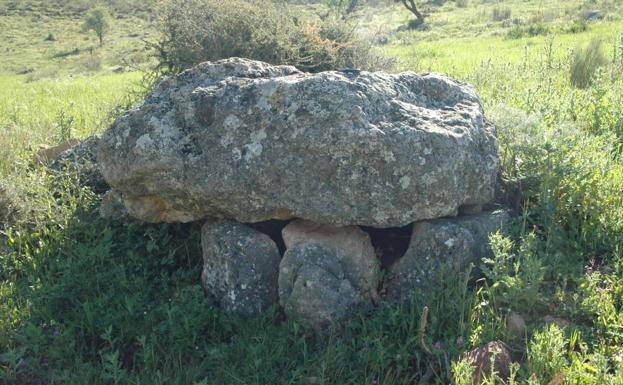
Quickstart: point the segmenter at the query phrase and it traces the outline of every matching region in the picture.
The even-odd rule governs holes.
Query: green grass
[[[122,74],[104,74],[85,77],[81,76],[39,80],[29,82],[26,76],[0,75],[0,128],[5,133],[0,138],[0,175],[6,175],[15,170],[16,166],[25,155],[37,150],[39,144],[55,145],[65,139],[61,137],[61,126],[70,130],[72,137],[83,138],[103,130],[110,121],[111,114],[118,105],[125,105],[132,92],[136,90],[141,79],[140,73],[126,73]]]
[[[3,26],[0,31],[0,128],[5,133],[0,139],[0,175],[5,176],[23,167],[32,152],[38,150],[40,145],[54,145],[64,140],[61,128],[70,130],[70,136],[82,138],[103,130],[110,121],[111,114],[118,105],[126,105],[139,85],[142,77],[138,71],[149,67],[150,56],[145,50],[143,39],[148,39],[152,32],[148,14],[138,12],[116,13],[103,47],[99,47],[98,39],[94,33],[83,33],[81,27],[85,6],[79,2],[62,2],[58,4],[44,1],[11,1],[3,0],[0,4],[0,16]],[[125,73],[112,73],[117,66],[125,67]]]
[[[623,29],[623,21],[606,22],[595,25],[588,31],[577,34],[553,33],[548,36],[541,36],[518,39],[506,39],[500,36],[468,37],[455,37],[433,41],[421,41],[416,40],[408,44],[393,42],[385,48],[387,55],[398,56],[401,60],[399,68],[403,70],[426,71],[433,71],[450,74],[457,77],[466,77],[484,63],[496,65],[515,65],[525,61],[545,60],[542,56],[544,49],[548,48],[549,40],[553,37],[552,55],[554,60],[558,61],[565,60],[569,50],[574,48],[576,44],[588,42],[595,37],[604,41],[607,55],[612,58],[614,44],[618,43]]]
[[[374,312],[357,314],[340,331],[324,337],[309,335],[275,309],[260,317],[246,319],[223,313],[208,303],[199,285],[201,258],[198,225],[121,225],[105,221],[97,215],[98,196],[76,184],[74,176],[52,176],[45,168],[28,164],[29,155],[40,143],[55,144],[68,125],[78,138],[102,131],[122,106],[134,99],[141,77],[139,73],[111,74],[109,68],[134,53],[142,64],[148,63],[140,39],[151,26],[141,18],[115,19],[117,28],[103,48],[93,49],[103,63],[100,69],[88,70],[89,48],[96,46],[96,37],[79,32],[80,12],[52,9],[32,0],[1,15],[0,51],[10,53],[0,58],[0,180],[18,193],[5,194],[0,183],[0,214],[7,200],[22,208],[23,220],[4,224],[0,241],[0,384],[415,384],[429,371],[431,383],[469,384],[468,367],[460,358],[462,352],[497,338],[507,343],[519,359],[512,376],[515,384],[546,384],[562,374],[569,384],[623,384],[623,367],[623,164],[620,153],[623,136],[623,41],[622,3],[611,1],[469,1],[464,9],[450,2],[439,8],[427,8],[430,30],[403,30],[410,16],[400,5],[358,11],[361,33],[382,32],[390,41],[379,49],[400,58],[400,70],[444,72],[474,85],[483,99],[488,117],[497,125],[504,177],[510,190],[522,192],[521,215],[511,233],[492,238],[495,257],[479,266],[485,278],[469,283],[441,272],[430,280],[432,290],[405,304],[382,303]],[[607,61],[586,88],[575,88],[571,81],[573,52],[594,38],[601,39]],[[425,341],[441,347],[429,356],[420,347],[417,330],[423,306],[431,308]],[[601,8],[607,15],[604,21],[587,23],[588,30],[570,28],[584,9]],[[550,33],[532,37],[508,38],[514,26],[542,25]],[[520,313],[527,323],[526,335],[516,336],[505,327],[510,312]],[[511,8],[511,22],[492,20],[495,7]],[[561,317],[569,323],[564,329],[546,325],[545,316]],[[25,67],[35,68],[31,75],[15,75]],[[50,31],[58,40],[52,44],[44,40]]]
[[[16,74],[28,69],[32,70],[30,79],[61,77],[65,75],[105,71],[110,71],[110,67],[130,65],[140,67],[150,60],[144,49],[145,43],[141,40],[148,38],[153,33],[148,22],[136,17],[116,18],[112,20],[111,30],[104,38],[104,46],[100,48],[96,35],[92,32],[84,34],[81,30],[82,21],[81,17],[34,15],[29,16],[17,15],[2,16],[3,27],[0,31],[0,74]],[[101,67],[92,66],[95,59],[101,63]],[[55,41],[48,41],[47,38],[51,34]]]

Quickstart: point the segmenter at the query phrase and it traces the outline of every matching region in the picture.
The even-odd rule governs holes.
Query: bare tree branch
[[[404,6],[412,13],[416,16],[417,21],[421,24],[424,23],[424,15],[417,9],[417,5],[414,0],[396,0],[396,2],[401,1]]]

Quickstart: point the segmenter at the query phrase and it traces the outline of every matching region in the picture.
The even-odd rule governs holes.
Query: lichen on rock
[[[334,226],[363,225],[384,228],[402,226],[421,220],[457,215],[460,206],[487,204],[492,200],[498,165],[497,145],[492,126],[485,120],[480,101],[471,87],[437,74],[418,75],[410,72],[397,74],[360,72],[354,75],[337,71],[315,74],[303,73],[290,66],[273,66],[262,62],[234,58],[204,63],[160,83],[141,105],[121,116],[103,136],[99,148],[98,157],[104,176],[111,186],[122,193],[130,214],[145,222],[187,222],[210,217],[229,218],[246,223],[275,219],[300,218]]]

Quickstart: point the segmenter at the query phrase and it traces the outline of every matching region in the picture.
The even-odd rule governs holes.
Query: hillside
[[[106,0],[0,0],[0,219],[0,385],[43,384],[308,384],[343,385],[472,384],[473,369],[467,353],[484,346],[502,346],[509,351],[502,378],[484,380],[484,384],[623,385],[623,157],[623,2],[612,0],[459,0],[418,2],[426,18],[425,25],[413,25],[413,15],[397,1],[359,1],[351,13],[331,16],[329,9],[344,9],[349,1],[277,1],[277,8],[289,3],[297,24],[318,43],[319,21],[333,17],[352,31],[376,53],[395,59],[393,71],[438,72],[472,85],[481,98],[486,120],[494,124],[500,151],[500,168],[495,201],[515,215],[510,230],[490,236],[491,256],[457,274],[442,269],[426,278],[433,291],[421,291],[402,304],[382,300],[372,311],[364,309],[327,336],[306,332],[301,324],[288,319],[277,305],[255,318],[229,314],[210,303],[200,284],[202,267],[201,223],[161,224],[122,223],[99,217],[101,197],[76,169],[51,170],[33,157],[42,148],[104,132],[116,118],[138,103],[153,84],[152,71],[159,57],[145,47],[160,37],[157,13],[162,1]],[[105,5],[111,12],[111,27],[101,47],[95,33],[81,30],[85,15],[96,5]],[[411,225],[390,231],[395,242],[410,241]],[[388,286],[380,285],[379,294],[383,299]],[[239,40],[254,39],[251,32]],[[385,270],[383,280],[394,278]]]

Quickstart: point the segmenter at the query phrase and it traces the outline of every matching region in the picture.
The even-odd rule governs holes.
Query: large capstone
[[[247,225],[227,220],[210,221],[205,222],[201,232],[204,263],[202,275],[202,283],[207,295],[226,311],[248,315],[257,314],[278,302],[278,279],[280,256],[277,246],[268,236],[253,229]]]
[[[240,222],[257,222],[272,219],[302,218],[329,225],[365,225],[383,228],[403,226],[416,221],[456,215],[461,207],[484,205],[492,200],[498,165],[497,146],[492,126],[485,120],[480,100],[471,87],[437,74],[345,72],[303,73],[290,66],[274,66],[261,62],[239,59],[204,63],[160,83],[141,105],[120,117],[102,137],[98,157],[104,177],[113,188],[119,191],[130,214],[144,222],[187,222],[209,217],[233,218]]]
[[[454,218],[448,218],[419,222],[414,225],[413,231],[409,247],[404,256],[390,267],[390,280],[386,283],[387,297],[394,299],[401,299],[408,298],[414,294],[416,289],[426,290],[432,289],[431,282],[433,277],[443,271],[451,277],[457,277],[459,273],[464,272],[471,264],[478,266],[483,258],[490,257],[492,252],[489,240],[490,235],[502,230],[509,224],[510,216],[504,209],[491,212],[485,212],[475,215],[470,215]]]

